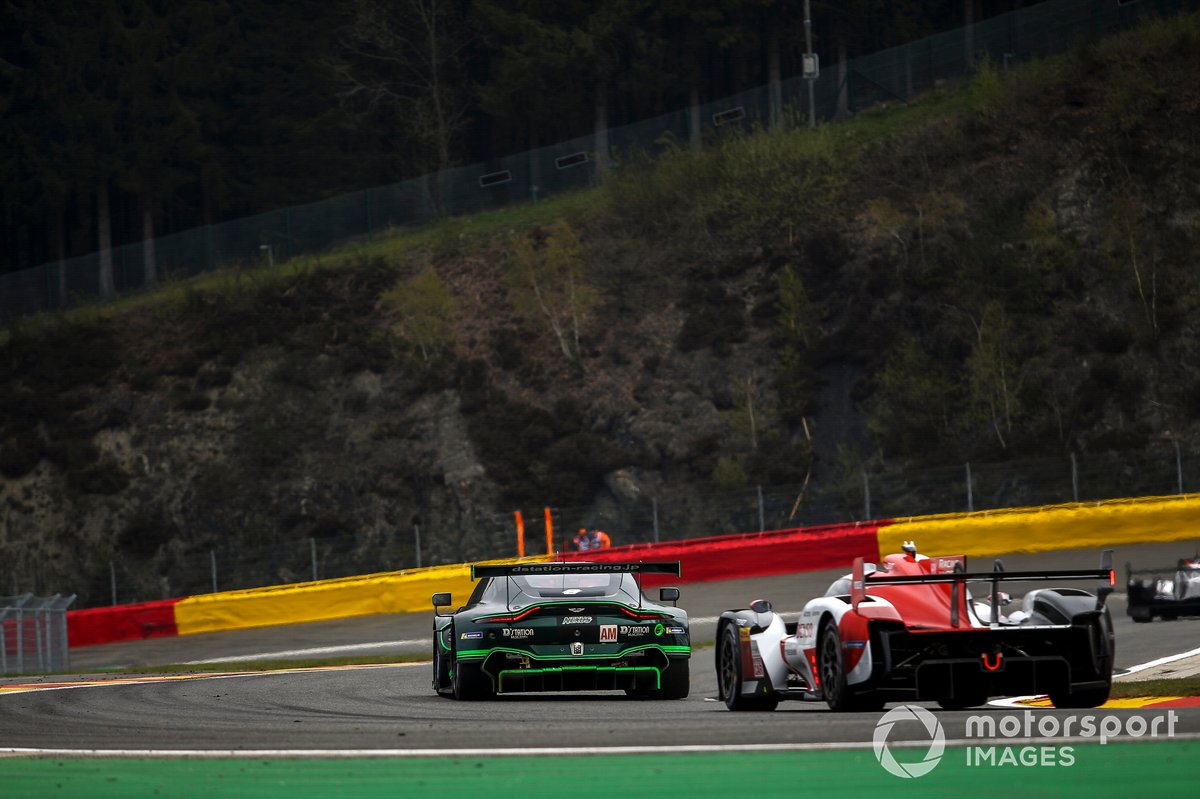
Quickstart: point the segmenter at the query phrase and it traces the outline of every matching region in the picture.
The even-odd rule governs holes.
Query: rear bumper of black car
[[[878,690],[897,699],[936,700],[951,697],[1044,694],[1098,687],[1106,684],[1111,674],[1112,651],[1108,640],[1093,624],[1045,629],[1020,629],[961,631],[938,633],[914,632],[900,628],[879,630],[872,636],[873,682]]]

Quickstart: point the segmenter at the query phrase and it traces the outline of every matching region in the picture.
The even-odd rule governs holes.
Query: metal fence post
[[[18,672],[24,672],[24,611],[18,606],[16,613],[16,625],[15,629],[16,635],[16,650],[17,668]]]
[[[111,599],[111,603],[114,607],[117,603],[117,586],[115,566],[114,560],[110,559],[110,577]]]
[[[965,466],[966,474],[967,502],[968,508],[968,512],[973,512],[973,492],[971,468],[968,461]]]
[[[217,562],[214,549],[210,549],[211,580],[212,586],[212,593],[218,593],[218,585]]]
[[[1178,440],[1174,439],[1172,441],[1175,450],[1177,473],[1177,494],[1184,494],[1182,467],[1180,446]]]
[[[58,620],[58,625],[62,656],[62,668],[64,671],[69,669],[70,659],[69,638],[66,613],[69,606],[74,600],[77,595],[73,594],[61,601],[60,614]]]
[[[1077,463],[1075,454],[1072,452],[1070,455],[1071,473],[1073,493],[1073,501],[1078,502],[1079,500],[1079,495],[1078,474]]]
[[[653,535],[654,544],[659,542],[659,522],[658,507],[656,498],[652,498]]]
[[[864,520],[869,520],[872,518],[871,513],[871,497],[870,492],[869,477],[866,470],[862,470],[864,498]]]
[[[41,614],[41,608],[32,610],[32,619],[34,630],[34,639],[37,652],[37,657],[38,669],[41,673],[47,671],[46,666],[46,656],[48,653],[44,651],[44,643]]]
[[[758,484],[757,489],[758,515],[759,521],[759,532],[765,531],[765,517],[764,502],[762,486]]]
[[[418,568],[422,568],[421,544],[419,524],[414,523],[413,527],[414,533],[414,542],[416,566]]]
[[[310,537],[310,550],[312,574],[312,579],[314,582],[318,580],[318,569],[317,550],[315,541],[315,537]]]
[[[285,233],[285,258],[290,258],[292,254],[292,242],[291,238],[292,234],[291,227],[291,207],[284,209]]]

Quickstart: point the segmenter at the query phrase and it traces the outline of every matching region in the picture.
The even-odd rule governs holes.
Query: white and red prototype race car
[[[852,573],[834,581],[825,595],[808,601],[797,621],[785,623],[767,600],[755,600],[749,608],[725,611],[718,620],[716,665],[720,697],[730,710],[773,710],[782,699],[824,700],[834,711],[877,710],[890,701],[934,701],[947,710],[983,705],[990,697],[1047,693],[1056,707],[1094,707],[1106,702],[1110,692],[1115,648],[1112,621],[1104,602],[1113,589],[1112,550],[1103,551],[1100,569],[1006,572],[998,559],[990,572],[967,572],[965,556],[924,557],[907,541],[903,553],[886,556],[880,566],[855,559]],[[1063,586],[1028,591],[1017,611],[1007,614],[1000,612],[1012,600],[998,588],[1004,582],[1095,580],[1096,594]],[[982,599],[971,598],[970,584],[987,584],[991,591]]]

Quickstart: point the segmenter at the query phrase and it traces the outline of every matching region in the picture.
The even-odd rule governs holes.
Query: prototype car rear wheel
[[[1093,638],[1092,644],[1096,653],[1095,665],[1097,672],[1095,676],[1104,682],[1102,686],[1072,691],[1069,686],[1063,690],[1049,692],[1049,697],[1055,708],[1073,708],[1078,709],[1098,707],[1108,701],[1111,691],[1113,663],[1115,659],[1115,639],[1109,613],[1106,608],[1103,614],[1091,624],[1090,634]]]
[[[881,709],[885,703],[883,699],[876,691],[857,691],[848,684],[844,663],[842,646],[836,622],[830,621],[823,627],[818,654],[818,665],[822,691],[826,702],[831,709],[838,712],[853,711],[867,711]]]
[[[733,624],[726,624],[723,629],[718,643],[717,664],[720,695],[728,709],[735,711],[772,711],[777,707],[779,700],[773,693],[768,695],[747,696],[742,693],[743,683],[741,656],[738,628]]]
[[[941,698],[936,700],[939,707],[945,710],[962,710],[986,704],[988,699],[987,695],[970,695],[966,696],[957,696]]]

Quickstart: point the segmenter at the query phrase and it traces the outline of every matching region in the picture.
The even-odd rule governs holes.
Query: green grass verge
[[[1136,681],[1118,681],[1113,684],[1110,698],[1115,699],[1135,698],[1153,696],[1195,696],[1200,695],[1200,677],[1190,677]]]
[[[669,753],[628,755],[505,757],[425,757],[350,759],[162,759],[30,757],[0,758],[0,784],[6,798],[62,796],[79,797],[253,797],[257,799],[316,797],[452,797],[518,795],[525,799],[609,799],[614,796],[763,797],[981,797],[1017,796],[1092,799],[1154,793],[1172,797],[1194,795],[1194,765],[1200,754],[1200,741],[1172,741],[1055,747],[1053,756],[1042,759],[1041,747],[1003,747],[1018,752],[1033,749],[1039,757],[1007,765],[968,765],[966,748],[948,749],[931,773],[914,779],[900,779],[883,770],[870,748],[847,751]],[[898,750],[896,759],[907,764],[921,759],[924,751]]]

